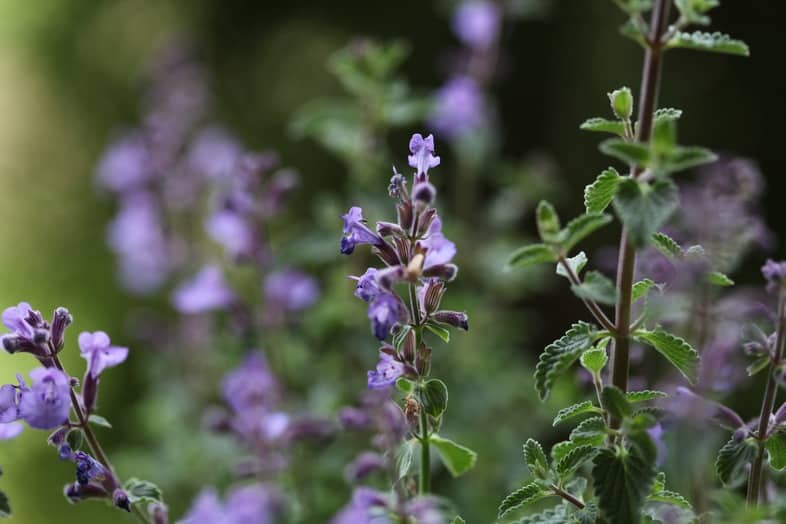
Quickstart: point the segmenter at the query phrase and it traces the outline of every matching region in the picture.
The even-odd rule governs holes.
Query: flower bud
[[[68,484],[64,488],[64,495],[70,503],[75,503],[90,498],[104,498],[109,496],[102,486],[92,482],[84,485],[77,483]]]
[[[425,285],[423,300],[423,306],[427,315],[431,314],[438,309],[445,290],[445,283],[439,280],[433,279],[428,281]]]
[[[463,312],[442,310],[434,313],[433,318],[437,321],[458,328],[468,331],[468,318],[467,314]]]
[[[751,341],[743,344],[743,350],[747,356],[759,356],[763,355],[769,351],[764,345],[757,341]]]
[[[414,218],[413,213],[412,205],[410,202],[406,201],[398,205],[397,208],[398,223],[404,231],[408,231],[412,228],[413,218]]]
[[[54,313],[51,326],[51,340],[56,351],[61,350],[64,344],[64,335],[65,329],[72,323],[73,318],[67,309],[59,306]]]
[[[90,372],[86,372],[84,379],[83,386],[81,391],[84,405],[87,412],[91,413],[96,409],[99,377],[93,377]]]
[[[422,237],[426,235],[431,225],[436,214],[436,208],[429,208],[423,211],[419,217],[417,230],[416,232],[417,236]]]
[[[373,252],[384,262],[388,265],[396,265],[400,264],[400,259],[395,249],[387,242],[380,238],[380,242],[374,245]]]
[[[622,120],[627,120],[631,118],[633,109],[633,98],[631,90],[627,87],[623,87],[607,94],[608,95],[612,109],[616,117]]]
[[[153,524],[168,524],[169,520],[168,515],[168,507],[164,503],[158,502],[153,502],[148,507],[148,511],[151,518]]]
[[[116,489],[113,493],[113,503],[117,508],[122,509],[130,513],[131,511],[131,506],[130,501],[128,495],[124,490],[120,489]]]
[[[457,276],[458,268],[455,264],[451,264],[439,264],[428,267],[423,270],[423,276],[429,278],[438,278],[444,281],[452,281]]]
[[[399,224],[388,222],[381,221],[377,222],[376,229],[378,234],[383,237],[394,236],[398,236],[402,237],[406,235],[405,231],[401,228]]]
[[[391,178],[388,188],[389,195],[394,198],[406,199],[407,195],[406,184],[406,178],[402,175],[396,171],[395,166],[393,169],[394,174]]]
[[[414,364],[415,360],[415,334],[413,330],[410,330],[406,335],[401,345],[401,349],[402,357],[403,361],[407,363]]]
[[[68,443],[64,443],[58,447],[58,456],[61,461],[70,460],[73,456],[73,452],[71,447]]]
[[[436,198],[436,189],[430,182],[420,182],[413,187],[412,196],[413,203],[417,209],[422,211],[433,204]]]

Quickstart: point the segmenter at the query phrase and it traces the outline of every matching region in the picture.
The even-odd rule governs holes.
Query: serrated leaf
[[[587,120],[580,125],[581,130],[596,132],[602,132],[609,133],[620,136],[625,136],[625,126],[623,122],[614,120],[609,120],[604,118],[596,117]]]
[[[765,445],[769,459],[769,464],[775,471],[780,471],[786,468],[786,431],[779,429],[767,438]]]
[[[698,352],[683,339],[658,328],[653,331],[641,330],[637,330],[634,334],[634,339],[640,342],[648,344],[662,355],[677,368],[690,383],[695,383],[697,371],[699,365],[700,359]]]
[[[572,430],[569,437],[571,441],[581,444],[589,444],[600,443],[605,439],[607,430],[606,423],[602,417],[592,417],[582,421],[578,426]]]
[[[569,509],[566,505],[563,504],[532,515],[529,515],[515,522],[515,524],[575,524],[569,513]]]
[[[396,451],[395,462],[396,473],[399,480],[407,476],[412,465],[415,452],[420,444],[416,438],[412,438],[401,444]]]
[[[547,476],[549,469],[549,464],[545,454],[539,442],[533,439],[528,439],[523,447],[524,460],[528,468],[533,475],[540,478],[544,478]]]
[[[430,322],[427,322],[425,325],[426,329],[441,339],[444,343],[449,343],[450,339],[450,332],[448,329]]]
[[[91,414],[88,419],[90,423],[99,426],[112,429],[111,423],[104,417],[96,414]]]
[[[571,327],[563,337],[548,345],[540,356],[534,374],[535,386],[542,401],[548,398],[551,389],[556,378],[567,370],[580,356],[586,350],[592,346],[597,329],[593,325],[583,322],[578,322]]]
[[[682,117],[682,110],[673,108],[660,108],[655,111],[653,119],[653,123],[656,124],[663,120],[668,120],[675,121]]]
[[[695,146],[676,146],[667,154],[662,157],[658,158],[656,169],[659,173],[674,173],[705,164],[714,162],[718,159],[717,155],[708,149]]]
[[[593,183],[585,187],[584,194],[584,202],[586,213],[600,213],[604,211],[612,201],[616,193],[619,182],[622,178],[614,167],[610,167],[600,173]]]
[[[728,287],[734,285],[734,281],[722,272],[713,271],[706,275],[707,280],[710,284],[722,287]]]
[[[651,288],[655,286],[655,282],[650,279],[646,278],[637,282],[633,285],[632,292],[632,299],[634,302],[646,296],[649,292]]]
[[[448,389],[444,382],[439,379],[434,378],[428,380],[423,386],[420,392],[420,396],[421,402],[426,413],[435,418],[441,417],[447,407],[448,401]]]
[[[498,509],[498,518],[501,518],[511,511],[532,503],[545,497],[550,495],[538,482],[534,481],[523,486],[505,497]]]
[[[593,348],[583,353],[580,358],[580,362],[583,367],[594,374],[599,372],[604,368],[608,361],[608,357],[605,346],[602,348]]]
[[[12,513],[9,500],[6,494],[2,491],[0,491],[0,518],[9,517],[13,514]]]
[[[732,438],[720,449],[716,459],[715,466],[717,475],[722,483],[727,486],[735,486],[742,482],[745,478],[745,468],[754,458],[758,449],[755,444],[750,443],[747,439],[737,442]]]
[[[574,274],[579,275],[582,270],[586,265],[587,261],[586,252],[582,251],[576,255],[565,259],[568,265],[572,270]],[[562,263],[558,263],[555,271],[557,275],[567,278],[569,278],[568,273]]]
[[[596,230],[606,225],[612,221],[613,216],[601,213],[587,213],[571,220],[561,234],[564,239],[562,243],[562,247],[566,252]]]
[[[647,501],[665,503],[685,509],[692,509],[691,503],[679,493],[667,490],[662,490],[647,497]]]
[[[593,413],[594,414],[598,414],[602,413],[602,410],[593,404],[592,401],[586,400],[562,409],[558,412],[553,421],[553,425],[555,426],[565,421],[581,415]]]
[[[542,241],[548,244],[557,244],[561,241],[560,234],[561,229],[559,217],[554,207],[549,202],[542,200],[538,205],[536,211],[536,218],[538,231]]]
[[[645,247],[653,234],[661,227],[677,207],[679,203],[679,195],[676,186],[670,181],[664,179],[655,181],[652,185],[644,184],[632,179],[626,178],[620,182],[614,201],[614,207],[618,215],[628,230],[630,243],[637,248]]]
[[[571,288],[573,292],[577,297],[591,300],[602,304],[613,305],[616,303],[616,286],[609,278],[597,271],[587,272],[581,285],[572,285]]]
[[[123,489],[127,492],[130,503],[134,503],[140,501],[159,502],[163,500],[161,489],[151,482],[134,478],[129,478],[124,484]]]
[[[661,232],[657,232],[652,235],[652,243],[663,255],[672,260],[681,258],[683,255],[683,249],[677,242],[667,235]]]
[[[601,400],[603,408],[607,411],[614,417],[621,419],[631,415],[632,411],[632,407],[626,398],[625,394],[616,386],[605,386],[601,392]]]
[[[641,509],[653,483],[656,473],[654,466],[655,456],[642,450],[640,446],[631,445],[625,453],[618,450],[604,449],[599,450],[594,460],[594,466],[592,474],[601,514],[610,524],[637,524],[641,522]]]
[[[614,0],[615,4],[621,9],[625,12],[632,15],[650,10],[652,7],[652,0]]]
[[[442,437],[436,434],[432,434],[429,438],[430,443],[437,451],[443,463],[452,476],[456,477],[462,475],[474,467],[477,459],[477,455],[473,450]]]
[[[554,262],[558,259],[552,248],[544,244],[534,244],[519,248],[511,254],[507,262],[507,268],[515,268],[526,267],[543,263]]]
[[[650,162],[650,149],[644,144],[633,142],[628,142],[622,139],[610,139],[601,143],[599,147],[600,151],[605,154],[620,160],[629,165],[644,167],[648,166]]]
[[[583,445],[574,448],[569,452],[560,460],[556,463],[555,470],[563,481],[570,475],[580,468],[581,466],[594,457],[598,450],[595,446],[589,445]]]
[[[718,32],[710,33],[699,31],[692,32],[677,32],[669,41],[666,46],[668,48],[687,48],[696,50],[723,53],[741,56],[749,56],[750,52],[747,44],[741,40],[733,39],[728,35]]]
[[[710,18],[703,13],[718,5],[718,0],[706,0],[702,1],[690,0],[675,0],[675,4],[683,18],[690,24],[707,25],[710,23]]]
[[[665,392],[654,390],[643,390],[639,391],[632,391],[625,393],[626,400],[630,403],[636,403],[660,399],[669,397]]]

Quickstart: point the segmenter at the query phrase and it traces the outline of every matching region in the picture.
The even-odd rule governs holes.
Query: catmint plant
[[[440,165],[440,157],[436,156],[434,137],[415,134],[410,138],[408,163],[414,170],[411,187],[405,176],[395,170],[387,190],[396,203],[397,222],[378,221],[374,230],[367,224],[359,207],[352,207],[343,217],[343,234],[340,247],[342,253],[351,254],[359,245],[369,245],[384,267],[369,267],[361,276],[355,277],[355,296],[367,303],[367,311],[372,335],[382,343],[376,368],[367,373],[367,386],[373,390],[388,390],[395,386],[405,394],[403,419],[407,424],[402,436],[406,439],[400,447],[402,471],[394,478],[394,489],[407,474],[416,448],[420,448],[420,471],[418,481],[418,494],[423,495],[431,493],[431,449],[435,449],[446,467],[453,475],[463,474],[474,465],[476,458],[474,452],[438,434],[447,405],[448,389],[444,382],[430,376],[433,353],[427,337],[449,341],[451,328],[468,329],[468,318],[465,312],[443,309],[442,304],[448,283],[456,278],[458,268],[453,262],[457,247],[442,233],[442,221],[435,206],[436,190],[429,180],[429,171]]]
[[[123,363],[128,358],[129,348],[113,346],[106,332],[82,332],[78,338],[80,354],[86,361],[86,371],[81,381],[67,373],[58,354],[65,349],[64,334],[74,320],[67,309],[60,307],[55,310],[51,321],[47,321],[25,301],[2,311],[2,324],[11,332],[2,336],[2,346],[10,354],[30,354],[42,365],[30,371],[30,383],[21,375],[17,375],[17,383],[0,386],[0,421],[4,438],[13,438],[22,431],[21,420],[33,429],[51,431],[47,442],[56,449],[60,460],[74,462],[75,481],[64,486],[64,495],[72,504],[90,499],[103,500],[121,510],[134,513],[143,522],[166,523],[166,518],[160,518],[166,511],[160,490],[152,483],[134,478],[122,482],[109,460],[94,431],[98,427],[112,428],[107,419],[97,413],[100,378],[106,370]],[[10,513],[6,503],[5,513]]]
[[[586,212],[563,227],[554,206],[544,201],[538,206],[536,217],[541,243],[524,247],[513,253],[508,264],[519,267],[551,262],[557,265],[556,273],[568,280],[575,295],[585,304],[595,323],[578,321],[561,338],[546,347],[535,369],[535,385],[541,399],[547,399],[556,379],[578,361],[591,375],[597,397],[559,410],[553,425],[582,418],[567,440],[553,446],[548,457],[537,441],[529,439],[524,446],[524,459],[534,479],[506,497],[499,508],[500,519],[518,509],[548,497],[562,498],[563,503],[540,514],[558,522],[583,522],[636,523],[657,518],[660,506],[672,505],[686,522],[694,518],[689,501],[666,487],[665,475],[657,470],[657,446],[651,434],[664,412],[647,404],[668,396],[656,390],[629,390],[631,345],[633,341],[653,349],[673,365],[691,384],[696,380],[700,354],[684,339],[655,324],[646,313],[647,294],[658,284],[651,279],[634,280],[636,254],[652,244],[675,259],[695,258],[702,261],[693,276],[724,287],[732,282],[697,245],[686,249],[660,230],[679,205],[679,193],[673,177],[677,172],[716,160],[707,149],[678,145],[675,128],[682,112],[678,110],[658,107],[658,95],[664,54],[672,48],[688,48],[747,56],[747,45],[720,33],[685,32],[690,25],[709,25],[708,11],[719,4],[713,0],[675,0],[678,17],[671,17],[672,0],[616,0],[616,4],[630,17],[622,32],[644,47],[645,55],[637,117],[634,121],[634,94],[627,86],[608,93],[614,119],[594,118],[583,123],[581,129],[616,135],[600,144],[600,151],[624,163],[630,171],[624,176],[611,166],[584,190]],[[613,216],[604,212],[611,204],[622,225],[616,283],[598,271],[583,271],[589,260],[584,251],[575,252],[576,245],[596,230],[612,222]],[[591,490],[587,490],[586,479],[578,474],[591,466]],[[604,306],[614,306],[614,317],[607,316]]]

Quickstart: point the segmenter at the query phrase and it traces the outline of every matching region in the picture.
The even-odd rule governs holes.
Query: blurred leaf
[[[108,428],[112,428],[111,423],[107,419],[102,416],[95,414],[90,414],[88,421],[92,424],[103,427]]]
[[[635,14],[645,12],[652,8],[652,0],[614,0],[615,3],[620,9],[629,14]]]
[[[580,125],[580,129],[588,131],[609,133],[621,136],[625,136],[625,127],[623,122],[610,120],[604,118],[596,117],[587,120]]]
[[[419,442],[415,437],[404,442],[396,451],[396,467],[397,477],[399,480],[407,476],[412,465],[416,448],[421,444]]]
[[[679,202],[679,193],[673,182],[665,180],[657,180],[652,185],[644,184],[632,179],[623,179],[620,183],[614,202],[614,206],[620,218],[627,228],[629,233],[629,240],[634,247],[642,248],[647,245],[651,237],[665,222],[677,207]]]
[[[659,232],[657,232],[652,235],[652,243],[663,255],[672,260],[681,258],[683,255],[682,247],[674,240],[666,234]]]
[[[0,492],[0,518],[7,517],[11,517],[12,513],[8,497],[1,489]]]
[[[747,366],[746,371],[749,376],[752,376],[767,368],[771,362],[771,358],[768,354],[760,357],[755,360],[749,365]]]
[[[600,151],[605,154],[618,159],[629,165],[644,167],[648,166],[650,162],[650,153],[649,149],[645,144],[630,142],[620,139],[610,139],[601,143],[599,147]]]
[[[535,440],[530,438],[525,443],[523,447],[523,452],[525,463],[532,474],[538,478],[545,479],[549,470],[549,466],[547,458],[540,444]]]
[[[406,378],[402,377],[396,380],[396,385],[397,389],[403,393],[408,394],[414,392],[414,383],[410,380]]]
[[[704,14],[711,9],[718,6],[719,4],[718,0],[675,0],[675,4],[681,15],[689,24],[708,25],[710,22],[710,18]]]
[[[562,239],[560,234],[561,230],[560,221],[559,217],[553,205],[543,199],[538,205],[536,212],[536,218],[538,231],[542,241],[548,244],[559,244]]]
[[[477,457],[476,453],[468,448],[436,434],[432,434],[428,439],[436,449],[443,463],[450,473],[455,477],[459,476],[468,471],[474,467]]]
[[[656,125],[663,120],[670,120],[675,121],[681,118],[682,110],[673,108],[660,108],[655,111],[653,120],[653,124]]]
[[[657,158],[654,166],[654,170],[662,174],[674,173],[705,164],[714,162],[718,159],[717,155],[708,149],[695,146],[676,146],[664,156]]]
[[[665,398],[669,395],[661,391],[653,390],[641,390],[639,391],[632,391],[625,393],[626,400],[630,403],[636,403],[659,399]]]
[[[511,511],[532,503],[552,494],[546,491],[536,480],[523,486],[510,494],[503,500],[498,509],[498,518],[501,518]]]
[[[612,216],[600,213],[586,213],[570,221],[560,235],[564,240],[561,242],[563,250],[567,252],[578,243],[593,232],[612,221]]]
[[[593,404],[589,399],[562,409],[559,411],[553,421],[553,427],[565,421],[584,414],[603,414],[602,410]]]
[[[769,457],[769,463],[772,468],[777,471],[780,471],[786,468],[786,432],[782,428],[777,430],[768,437],[765,444]]]
[[[635,283],[634,284],[632,290],[632,300],[635,302],[647,295],[652,287],[655,286],[655,282],[650,279],[646,278]]]
[[[614,305],[616,302],[616,289],[615,285],[609,278],[597,271],[588,271],[585,275],[581,285],[572,285],[571,288],[575,295],[581,298],[592,300],[601,304]]]
[[[735,486],[744,481],[746,474],[746,467],[755,457],[758,447],[747,439],[738,442],[731,438],[719,451],[716,459],[715,466],[716,472],[721,482],[726,486]]]
[[[81,429],[74,429],[69,431],[67,435],[66,440],[71,450],[75,452],[80,450],[82,448],[84,441],[84,437],[83,433]]]
[[[424,385],[421,391],[421,398],[425,411],[433,417],[437,418],[441,416],[447,408],[448,400],[448,389],[444,382],[435,378],[427,381]]]
[[[604,368],[608,361],[608,357],[605,346],[601,348],[596,348],[588,350],[581,355],[580,360],[582,366],[593,374],[600,372]]]
[[[667,44],[666,48],[687,48],[697,50],[723,53],[741,56],[749,56],[750,52],[746,43],[740,40],[733,39],[728,35],[717,32],[711,33],[696,31],[691,33],[683,32],[677,32]]]
[[[585,187],[584,194],[584,200],[585,208],[587,213],[600,213],[604,211],[612,201],[616,193],[619,182],[621,178],[618,172],[612,167],[601,172],[593,183]]]
[[[700,359],[698,352],[685,340],[658,328],[653,331],[641,330],[635,331],[633,335],[634,339],[640,342],[648,344],[662,355],[677,368],[690,383],[695,383],[697,371]]]
[[[520,268],[548,262],[554,262],[558,259],[552,248],[544,244],[534,244],[519,248],[513,253],[510,256],[507,263],[507,268]]]
[[[711,284],[722,287],[728,287],[734,285],[734,281],[722,272],[713,271],[706,275],[707,281]]]
[[[134,478],[129,478],[124,484],[123,489],[127,492],[131,503],[135,503],[140,501],[159,502],[163,500],[162,492],[156,485],[151,482]]]
[[[591,347],[597,330],[593,325],[583,322],[574,323],[563,337],[548,345],[540,356],[534,375],[536,388],[542,401],[548,398],[551,388],[556,377],[565,372],[580,356],[583,352]]]

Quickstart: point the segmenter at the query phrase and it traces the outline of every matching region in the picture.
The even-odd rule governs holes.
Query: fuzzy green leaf
[[[631,15],[644,12],[650,10],[652,7],[652,0],[614,0],[618,7],[627,13]]]
[[[544,244],[534,244],[519,248],[511,254],[507,262],[507,268],[515,268],[526,267],[543,263],[554,262],[557,260],[557,256],[552,248]]]
[[[779,429],[772,434],[767,440],[765,445],[768,453],[770,466],[775,470],[780,471],[786,468],[786,431]]]
[[[566,252],[596,230],[606,225],[612,221],[613,216],[601,213],[587,213],[570,221],[561,235],[565,239],[562,243],[562,247]]]
[[[163,498],[160,488],[151,482],[134,478],[129,478],[124,484],[123,488],[128,494],[129,501],[132,503],[143,501],[154,502],[161,502]]]
[[[558,461],[555,467],[556,472],[563,481],[596,455],[598,448],[591,445],[583,445],[574,448]]]
[[[644,297],[648,294],[651,288],[655,286],[655,282],[650,279],[646,278],[642,280],[637,282],[633,285],[632,292],[632,300],[635,302]]]
[[[728,287],[734,285],[734,281],[722,272],[713,271],[706,275],[707,280],[710,284],[722,287]]]
[[[601,401],[604,409],[607,411],[613,416],[619,419],[622,419],[628,416],[632,413],[632,407],[626,398],[625,394],[620,389],[615,386],[605,386],[601,393]]]
[[[601,409],[594,405],[591,401],[587,400],[562,409],[559,411],[553,421],[553,425],[555,426],[565,421],[584,414],[598,414],[603,413]]]
[[[644,144],[633,142],[628,142],[622,139],[610,139],[601,143],[599,147],[600,151],[605,154],[613,157],[629,165],[645,167],[649,165],[651,157],[649,148]]]
[[[579,358],[581,354],[592,346],[597,329],[593,325],[583,322],[578,322],[571,327],[563,337],[548,345],[540,356],[534,374],[535,386],[542,401],[548,398],[551,389],[556,378],[563,373]]]
[[[679,196],[677,188],[672,182],[664,179],[655,181],[652,185],[639,183],[635,180],[627,178],[620,182],[614,201],[614,207],[618,215],[629,231],[629,240],[634,247],[641,248],[648,244],[652,235],[661,227],[677,207],[679,202]]]
[[[498,509],[498,518],[501,518],[511,511],[532,503],[545,497],[550,495],[538,482],[534,481],[523,486],[510,494],[503,500]]]
[[[587,120],[581,124],[580,129],[586,131],[610,133],[621,137],[625,135],[625,127],[623,122],[605,119],[606,118],[595,117]]]
[[[450,473],[455,477],[462,475],[474,467],[477,459],[477,454],[468,448],[436,434],[432,434],[429,438],[430,443],[437,451],[443,463]]]
[[[400,391],[405,394],[409,394],[413,392],[415,388],[415,385],[413,381],[404,377],[402,377],[396,380],[396,388]]]
[[[581,365],[591,373],[598,373],[604,368],[608,361],[608,357],[605,346],[588,350],[581,355],[580,360]]]
[[[604,211],[612,201],[616,193],[619,182],[622,178],[613,166],[609,168],[600,173],[593,183],[585,187],[584,194],[584,204],[587,213],[600,213]]]
[[[586,265],[587,261],[586,252],[582,251],[575,256],[567,258],[566,261],[568,265],[572,270],[574,274],[579,275],[582,270]],[[563,277],[568,278],[568,273],[561,262],[556,265],[556,274]]]
[[[112,428],[111,424],[105,417],[95,414],[91,414],[88,419],[91,424],[107,428]]]
[[[592,300],[601,304],[614,305],[616,301],[616,286],[609,278],[597,271],[588,271],[584,277],[584,281],[579,285],[572,285],[571,288],[576,297]]]
[[[466,524],[466,522],[462,517],[458,516],[457,516],[453,519],[452,524]]]
[[[655,169],[660,173],[675,173],[701,165],[717,161],[717,155],[708,149],[695,146],[676,146],[667,154],[659,158]]]
[[[601,514],[610,524],[639,524],[641,520],[641,510],[656,475],[654,464],[656,456],[638,445],[631,445],[626,451],[609,449],[601,449],[595,458],[592,474]]]
[[[667,235],[661,232],[657,232],[652,235],[652,243],[663,255],[672,260],[681,258],[683,255],[683,249],[677,242]]]
[[[441,417],[447,407],[448,401],[448,389],[444,382],[439,379],[434,378],[427,381],[423,386],[420,396],[421,401],[426,413],[435,418]]]
[[[715,464],[716,472],[721,482],[726,486],[736,486],[745,480],[745,468],[755,457],[757,450],[757,446],[747,439],[737,443],[732,437],[719,451]]]
[[[548,244],[556,244],[560,243],[561,237],[560,233],[561,229],[559,217],[554,207],[548,202],[544,200],[538,204],[536,211],[536,218],[538,231],[542,241]]]
[[[664,503],[686,509],[692,509],[691,503],[683,496],[677,492],[666,490],[662,490],[655,494],[652,494],[647,497],[647,501]]]
[[[671,38],[667,44],[666,48],[687,48],[696,50],[723,53],[741,56],[749,56],[750,52],[748,45],[741,40],[733,39],[728,35],[717,32],[711,33],[696,31],[691,33],[687,32],[678,32]]]
[[[575,442],[581,445],[596,445],[604,441],[607,433],[607,429],[605,421],[602,417],[596,416],[584,420],[572,430],[569,437],[570,441]]]
[[[689,344],[683,339],[658,328],[653,331],[642,330],[638,330],[634,333],[634,337],[637,341],[648,344],[661,354],[677,368],[689,382],[694,383],[696,379],[696,375],[700,359],[698,352]]]
[[[666,398],[669,396],[665,392],[654,390],[642,390],[640,391],[632,391],[625,393],[626,400],[630,403],[636,403],[659,399]]]
[[[539,478],[544,478],[547,476],[549,469],[549,465],[548,460],[540,444],[535,439],[528,439],[523,447],[524,458],[528,468],[533,475]]]
[[[663,120],[668,120],[675,121],[681,118],[682,110],[673,108],[660,108],[655,111],[654,116],[653,123],[656,124]]]

